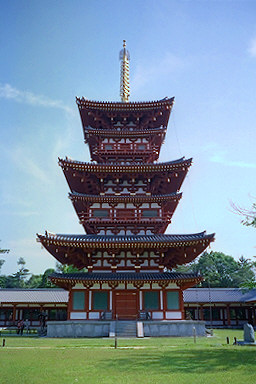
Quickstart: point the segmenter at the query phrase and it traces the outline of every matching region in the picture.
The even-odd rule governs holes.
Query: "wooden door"
[[[123,320],[134,320],[137,318],[138,310],[138,303],[137,292],[131,291],[117,291],[115,294],[115,312],[118,317],[118,319]]]

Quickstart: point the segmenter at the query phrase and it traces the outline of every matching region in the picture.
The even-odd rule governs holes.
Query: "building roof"
[[[136,128],[136,130],[131,131],[128,129],[123,129],[119,131],[116,129],[97,129],[89,126],[85,128],[85,132],[88,136],[93,135],[97,136],[97,135],[101,136],[114,137],[133,137],[137,138],[137,137],[154,135],[165,134],[166,132],[166,128],[162,126],[161,126],[157,128],[153,128],[147,129],[143,127],[142,129]]]
[[[49,277],[52,282],[62,288],[68,289],[78,283],[82,283],[87,287],[91,286],[94,283],[107,283],[112,286],[112,284],[125,283],[132,283],[136,286],[140,286],[144,283],[157,283],[161,286],[166,286],[170,283],[175,283],[181,286],[194,286],[204,279],[197,274],[189,273],[185,273],[165,272],[161,273],[157,272],[115,272],[117,273],[109,272],[96,272],[90,273],[69,273],[65,274],[55,273],[50,276]]]
[[[112,245],[125,244],[143,245],[143,248],[146,245],[156,249],[158,243],[161,248],[163,242],[165,245],[178,245],[176,246],[193,244],[195,242],[209,242],[214,240],[214,234],[207,235],[205,231],[200,233],[192,234],[168,234],[146,235],[93,235],[95,234],[87,235],[55,234],[48,232],[45,233],[45,235],[38,234],[39,241],[44,241],[66,243],[76,243],[76,247],[77,246],[85,244],[90,244],[90,246],[103,247],[107,244],[110,246]]]
[[[196,279],[203,280],[198,274],[192,273],[164,272],[163,273],[155,272],[114,272],[116,273],[109,272],[99,273],[95,272],[91,273],[85,272],[87,273],[69,273],[65,274],[59,273],[55,273],[50,276],[51,279],[64,279],[84,281],[118,281],[122,282],[135,281],[152,281],[150,282],[165,280],[175,281],[178,280],[185,280]]]
[[[73,201],[77,201],[77,200],[81,201],[104,202],[112,202],[113,200],[116,202],[140,202],[144,203],[149,202],[158,202],[172,200],[177,201],[182,197],[182,193],[178,193],[176,192],[168,194],[148,195],[119,195],[121,196],[113,195],[93,195],[74,192],[73,193],[69,193],[69,198]]]
[[[114,102],[96,101],[92,101],[84,98],[80,98],[76,97],[76,102],[79,108],[84,108],[93,110],[110,111],[125,111],[148,110],[152,110],[165,108],[169,108],[173,105],[174,101],[174,97],[170,98],[165,98],[161,100],[152,101],[146,102],[126,102],[128,103],[121,102]]]
[[[136,174],[148,172],[163,172],[171,170],[177,170],[183,167],[184,169],[192,165],[192,158],[188,159],[182,158],[172,161],[160,163],[133,164],[127,164],[123,165],[119,163],[114,164],[98,164],[82,162],[69,159],[59,159],[59,165],[64,169],[69,167],[73,170],[83,171],[95,173],[126,173],[134,173]]]
[[[0,289],[0,303],[35,303],[66,303],[68,300],[68,292],[61,289]]]
[[[245,291],[239,288],[209,288],[189,288],[183,292],[185,304],[210,303],[247,303],[256,301],[256,288],[249,291]],[[53,303],[66,304],[68,301],[68,292],[62,289],[0,289],[0,305],[6,303]],[[123,273],[115,273],[118,280],[118,275],[127,275]],[[170,276],[177,277],[174,273],[169,273]],[[109,275],[109,279],[112,274],[107,272],[105,275]],[[144,274],[140,273],[138,275],[151,275],[148,273]],[[98,273],[93,273],[93,275],[103,275]],[[179,273],[180,277],[184,275]],[[156,275],[164,275],[159,273]]]
[[[237,302],[251,302],[256,301],[256,289],[248,290],[250,291],[239,288],[199,288],[191,288],[184,291],[184,302],[189,303],[207,303],[211,302],[216,303],[223,303],[230,302],[228,303]]]

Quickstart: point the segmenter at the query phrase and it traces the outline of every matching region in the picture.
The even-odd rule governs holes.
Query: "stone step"
[[[137,335],[137,322],[135,321],[117,321],[116,324],[116,335],[120,337],[136,337]]]

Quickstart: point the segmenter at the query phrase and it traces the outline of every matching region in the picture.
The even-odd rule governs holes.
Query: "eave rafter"
[[[175,202],[180,200],[182,196],[182,193],[176,193],[162,195],[144,195],[146,196],[134,195],[113,196],[103,195],[92,195],[77,193],[69,193],[69,197],[72,202],[77,202],[100,203],[136,203],[150,203],[159,202],[159,203],[172,201]]]
[[[101,251],[101,252],[108,251],[115,255],[120,251],[124,250],[134,252],[143,250],[157,252],[162,252],[162,261],[164,266],[171,268],[178,264],[182,264],[190,262],[197,257],[200,253],[204,251],[214,239],[214,234],[208,235],[204,233],[189,235],[166,235],[132,236],[111,236],[77,235],[72,236],[66,235],[55,235],[47,233],[44,235],[38,235],[38,241],[58,260],[63,263],[75,265],[79,268],[87,267],[93,265],[93,253]],[[72,256],[71,252],[72,247]]]
[[[132,125],[135,129],[156,128],[161,125],[167,127],[170,113],[174,103],[174,98],[167,98],[162,100],[150,102],[129,102],[125,103],[119,102],[104,102],[90,101],[83,98],[76,98],[76,103],[77,103],[81,118],[85,136],[86,127],[90,126],[90,127],[98,129],[104,129],[115,128],[118,123],[122,122],[122,128],[130,127]]]
[[[95,284],[108,284],[111,289],[118,288],[118,284],[133,284],[135,288],[139,289],[146,283],[159,284],[160,287],[167,287],[171,283],[175,283],[182,289],[193,286],[204,280],[200,275],[192,274],[186,274],[165,272],[160,274],[152,273],[110,273],[106,274],[98,273],[81,273],[80,275],[76,274],[61,274],[55,273],[50,276],[50,280],[55,284],[65,289],[70,289],[70,285],[74,286],[76,284],[83,284],[86,288],[90,288]]]
[[[176,161],[166,163],[146,164],[143,165],[139,164],[121,165],[117,164],[95,164],[78,162],[67,159],[63,160],[59,158],[59,164],[62,168],[70,188],[72,192],[91,194],[104,193],[105,184],[104,183],[109,180],[115,181],[117,179],[131,181],[133,185],[127,188],[132,194],[136,180],[144,180],[148,185],[146,192],[154,194],[167,194],[177,192],[180,188],[189,168],[192,163],[192,159],[186,160],[183,158]]]
[[[125,173],[136,174],[140,173],[147,174],[152,174],[160,172],[176,171],[181,170],[185,171],[191,166],[192,162],[192,158],[187,159],[183,158],[174,161],[162,163],[140,164],[121,165],[119,164],[97,164],[81,162],[72,160],[67,158],[65,159],[59,159],[59,164],[64,171],[70,169],[74,171],[83,171],[94,174],[99,175],[106,175],[110,173],[119,174]]]

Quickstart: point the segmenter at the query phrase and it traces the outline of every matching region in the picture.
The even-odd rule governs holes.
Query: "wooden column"
[[[181,319],[184,320],[185,320],[185,313],[184,304],[183,295],[183,291],[181,288],[179,291],[179,299],[181,314]]]
[[[72,291],[71,289],[69,290],[68,299],[67,314],[67,320],[70,320],[70,313],[72,309]]]

